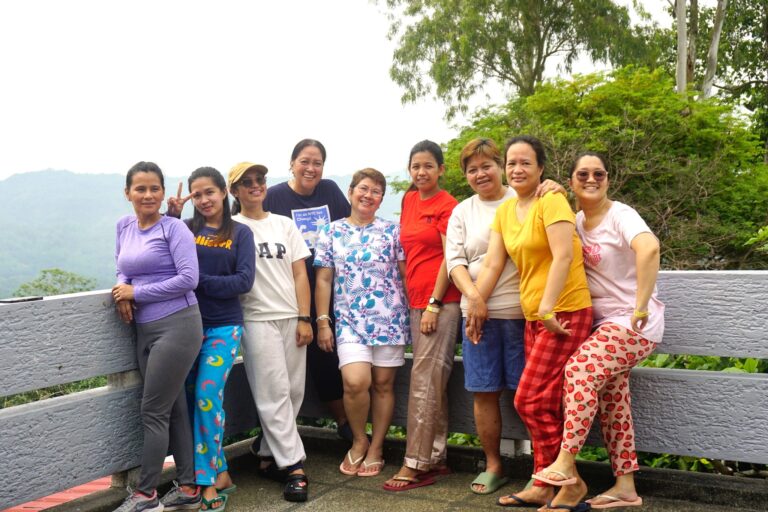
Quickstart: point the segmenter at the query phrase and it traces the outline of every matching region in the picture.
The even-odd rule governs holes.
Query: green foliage
[[[13,294],[18,297],[27,296],[47,296],[89,291],[96,289],[96,280],[78,275],[74,273],[55,268],[42,270],[37,278],[32,281],[22,284]]]
[[[611,196],[636,208],[662,242],[662,262],[665,268],[682,269],[768,268],[768,256],[743,246],[765,222],[768,209],[768,168],[763,161],[761,143],[731,106],[716,99],[693,102],[675,93],[673,80],[662,70],[653,71],[628,67],[607,75],[594,74],[544,83],[531,97],[514,99],[502,107],[480,111],[458,137],[447,143],[445,187],[459,199],[472,195],[458,167],[459,150],[470,140],[480,136],[492,138],[502,147],[508,136],[527,132],[542,139],[548,148],[549,161],[544,176],[566,184],[574,156],[585,150],[599,151],[607,156],[610,166]]]
[[[761,228],[754,236],[747,240],[746,245],[756,245],[758,251],[768,252],[768,226],[766,226]]]
[[[108,383],[106,377],[102,376],[87,379],[67,384],[57,385],[24,393],[17,394],[3,397],[0,405],[0,409],[24,404],[52,398],[90,389],[104,386]]]
[[[768,160],[768,11],[764,0],[729,0],[727,7],[718,48],[718,58],[715,76],[715,90],[720,96],[744,107],[750,112],[755,133],[763,142]],[[696,57],[694,68],[693,86],[700,91],[712,34],[716,7],[699,4],[698,31],[695,35]],[[657,53],[657,62],[673,74],[675,65],[676,30],[670,29],[658,29],[653,35],[654,47],[660,49]]]
[[[753,358],[742,358],[688,355],[653,354],[643,361],[640,366],[657,368],[681,369],[707,371],[720,371],[732,373],[768,373],[768,360]]]
[[[541,82],[546,65],[554,57],[559,57],[568,71],[577,57],[584,55],[595,61],[607,61],[617,64],[645,61],[652,30],[631,27],[629,9],[609,0],[477,0],[470,2],[451,0],[386,0],[390,11],[390,39],[399,39],[390,73],[393,80],[404,89],[403,101],[408,102],[433,93],[448,105],[448,117],[465,110],[467,101],[482,89],[489,78],[515,87],[520,96],[533,94],[536,85]]]

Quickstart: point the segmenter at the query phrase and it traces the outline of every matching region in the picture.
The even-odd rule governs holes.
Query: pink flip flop
[[[630,501],[624,500],[620,498],[605,494],[600,494],[587,501],[593,509],[603,509],[625,507],[642,506],[643,502],[642,497],[637,496],[637,499]],[[599,498],[610,500],[608,503],[598,504],[593,504],[591,500]]]
[[[545,469],[540,472],[540,474],[533,474],[532,477],[534,479],[548,484],[554,486],[559,486],[557,487],[572,485],[578,481],[576,477],[568,477],[564,473],[554,470],[549,469]],[[561,480],[553,480],[543,476],[541,476],[541,473],[548,474],[555,474],[563,478]]]
[[[404,491],[420,487],[431,485],[435,483],[435,478],[425,478],[422,476],[421,478],[402,476],[395,475],[391,480],[409,482],[405,485],[401,486],[394,486],[387,483],[383,484],[383,488],[388,491],[397,492]]]
[[[363,461],[358,470],[357,476],[362,477],[369,477],[378,476],[384,468],[385,463],[383,459],[382,460],[376,461],[369,463]]]
[[[361,463],[364,461],[365,453],[356,460],[352,460],[351,450],[349,450],[346,455],[346,460],[341,463],[339,467],[340,472],[346,475],[351,476],[356,476],[359,470]],[[349,470],[344,468],[344,462],[347,462],[355,468],[353,470]]]

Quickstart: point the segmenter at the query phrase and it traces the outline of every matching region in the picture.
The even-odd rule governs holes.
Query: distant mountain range
[[[14,175],[0,182],[0,219],[4,221],[5,241],[0,247],[0,298],[10,296],[21,284],[36,278],[41,270],[48,268],[58,268],[95,279],[99,287],[108,288],[114,284],[114,272],[115,223],[121,216],[132,213],[132,208],[124,196],[125,176],[116,174],[79,174],[67,171],[48,170]],[[387,193],[379,211],[381,217],[396,221],[400,206],[400,194]],[[325,176],[335,181],[346,193],[352,176]],[[179,178],[166,177],[167,192],[175,192]],[[191,216],[191,204],[184,209],[184,217]],[[283,180],[273,180],[270,185]]]

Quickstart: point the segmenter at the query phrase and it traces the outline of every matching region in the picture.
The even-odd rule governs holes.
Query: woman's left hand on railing
[[[133,313],[134,305],[133,301],[124,300],[116,302],[117,311],[122,321],[129,324],[133,321]]]
[[[112,289],[112,294],[115,302],[124,301],[130,301],[134,299],[134,291],[133,286],[129,284],[122,283],[115,285]]]

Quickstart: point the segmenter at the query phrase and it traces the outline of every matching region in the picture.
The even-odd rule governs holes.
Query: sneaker
[[[202,502],[201,495],[199,487],[194,495],[190,495],[183,491],[176,480],[173,483],[173,488],[166,493],[161,499],[160,502],[166,511],[184,510],[191,509],[199,509]]]
[[[114,512],[162,512],[164,507],[163,506],[158,499],[156,491],[154,491],[152,496],[148,497],[140,493],[134,491],[129,487],[128,489],[129,495],[125,500]]]

